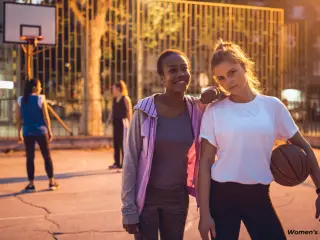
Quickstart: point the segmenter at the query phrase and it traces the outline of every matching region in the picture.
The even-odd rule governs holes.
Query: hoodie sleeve
[[[121,194],[122,204],[122,208],[123,224],[135,224],[139,222],[139,215],[135,200],[136,194],[136,185],[138,166],[139,162],[139,158],[142,147],[141,127],[143,120],[143,112],[139,110],[135,110],[132,117],[128,134],[127,141],[127,147],[125,150],[123,163],[122,188]]]

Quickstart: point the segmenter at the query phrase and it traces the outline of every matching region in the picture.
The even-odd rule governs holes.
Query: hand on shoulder
[[[207,104],[211,103],[215,101],[223,100],[226,96],[219,88],[215,86],[212,86],[207,88],[202,92],[200,100],[202,104]]]

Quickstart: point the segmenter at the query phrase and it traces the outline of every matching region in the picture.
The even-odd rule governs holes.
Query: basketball
[[[275,181],[279,184],[285,186],[295,186],[300,184],[304,182],[309,175],[311,171],[311,167],[308,161],[307,162],[307,157],[305,153],[297,146],[292,144],[283,144],[273,150],[271,158],[271,163],[270,167]]]

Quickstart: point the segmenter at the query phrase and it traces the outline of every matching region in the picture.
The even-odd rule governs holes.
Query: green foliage
[[[144,24],[142,24],[143,28],[141,30],[141,36],[135,36],[139,39],[144,41],[144,47],[149,48],[154,48],[163,40],[170,36],[170,40],[174,40],[174,34],[178,32],[183,26],[184,12],[176,12],[174,6],[177,4],[173,3],[151,2],[145,5],[145,10],[148,18],[144,20]]]

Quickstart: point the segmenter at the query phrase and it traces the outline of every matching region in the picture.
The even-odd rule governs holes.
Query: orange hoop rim
[[[39,36],[25,35],[26,36],[22,36],[21,35],[20,40],[30,41],[31,40],[35,40],[40,41],[44,39],[44,37],[43,36]]]

